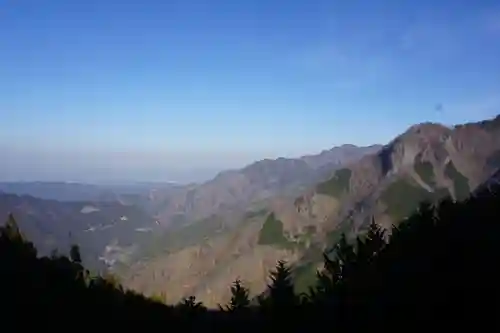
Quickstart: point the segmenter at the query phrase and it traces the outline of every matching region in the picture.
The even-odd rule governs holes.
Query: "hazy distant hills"
[[[306,170],[322,168],[317,165],[313,168],[303,158],[296,160],[261,161],[241,170],[223,173],[210,182],[194,189],[191,205],[178,207],[185,211],[216,206],[218,202],[236,202],[235,196],[243,201],[259,197],[251,185],[258,184],[258,189],[271,189],[269,197],[263,201],[262,210],[245,217],[233,228],[223,229],[211,218],[217,232],[205,230],[206,237],[185,247],[177,246],[174,250],[136,266],[127,281],[130,286],[146,292],[168,291],[172,301],[192,293],[210,305],[227,300],[229,291],[227,287],[236,277],[243,276],[253,292],[257,293],[265,288],[267,272],[278,259],[285,259],[298,265],[295,272],[299,287],[306,287],[321,259],[321,252],[335,243],[343,232],[351,235],[362,232],[372,218],[383,227],[389,227],[409,215],[424,201],[435,201],[447,196],[459,201],[482,184],[499,180],[495,175],[500,166],[500,117],[486,121],[459,125],[451,128],[439,124],[429,123],[414,125],[382,148],[374,147],[370,155],[366,151],[340,165],[333,163],[335,172],[293,198],[276,194],[276,188],[286,188],[290,184],[305,184],[315,179]],[[227,184],[218,188],[213,184]],[[290,188],[304,188],[294,185]],[[319,161],[317,156],[312,161]]]
[[[148,241],[154,231],[159,228],[154,219],[136,206],[123,205],[118,202],[87,202],[83,201],[65,202],[36,198],[32,196],[0,193],[0,215],[5,221],[9,213],[13,213],[22,231],[30,240],[34,242],[41,254],[49,254],[54,250],[67,252],[71,244],[78,244],[81,248],[85,263],[92,268],[103,268],[120,261],[126,263],[130,256],[137,250],[137,246],[143,241]]]
[[[34,181],[30,182],[0,182],[0,192],[22,195],[30,195],[38,198],[62,201],[111,201],[116,200],[115,194],[110,190],[95,185],[69,182],[41,182]]]
[[[161,227],[152,214],[149,199],[150,193],[158,189],[168,193],[169,188],[176,188],[177,184],[165,183],[138,183],[95,185],[71,182],[0,182],[0,222],[4,223],[9,212],[13,213],[22,230],[36,245],[42,254],[50,254],[52,250],[67,251],[71,244],[79,244],[85,261],[89,268],[104,268],[114,266],[115,263],[127,263],[143,244],[149,243],[152,236]]]
[[[96,185],[76,182],[67,182],[29,181],[11,181],[9,182],[0,182],[0,192],[22,195],[29,195],[43,199],[63,201],[115,201],[119,199],[123,196],[131,197],[136,196],[149,196],[150,190],[158,189],[166,191],[179,185],[169,182],[159,183],[161,182],[134,182]]]

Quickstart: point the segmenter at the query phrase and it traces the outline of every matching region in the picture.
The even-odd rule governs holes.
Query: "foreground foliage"
[[[332,254],[324,255],[324,269],[317,274],[316,285],[305,294],[297,295],[294,291],[291,268],[281,261],[271,274],[268,290],[259,297],[257,302],[250,301],[248,291],[239,278],[231,288],[233,295],[229,305],[221,305],[218,310],[208,310],[192,296],[177,305],[165,305],[159,297],[151,299],[124,289],[110,276],[93,276],[83,267],[78,247],[72,247],[69,256],[38,257],[33,244],[24,239],[13,216],[9,216],[7,223],[0,229],[0,280],[3,315],[7,320],[24,319],[16,322],[17,328],[36,323],[69,329],[74,326],[114,324],[123,326],[133,322],[163,324],[163,328],[170,331],[198,329],[213,331],[228,329],[232,331],[257,331],[268,328],[292,331],[310,331],[313,327],[343,331],[357,331],[369,329],[430,329],[439,326],[451,330],[470,324],[494,324],[498,307],[500,269],[500,192],[498,188],[480,193],[461,203],[444,200],[436,207],[422,205],[417,212],[394,228],[388,235],[373,222],[366,234],[353,243],[341,236]]]

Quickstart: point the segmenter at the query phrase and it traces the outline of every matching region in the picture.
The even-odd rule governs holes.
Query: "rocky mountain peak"
[[[407,168],[411,168],[416,160],[427,161],[433,161],[437,160],[443,162],[447,156],[446,150],[444,149],[443,144],[452,133],[452,129],[440,124],[432,123],[422,123],[410,127],[402,134],[381,149],[378,155],[381,164],[382,174],[387,175],[392,173],[396,173]]]

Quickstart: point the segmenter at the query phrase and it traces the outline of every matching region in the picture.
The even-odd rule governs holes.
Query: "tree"
[[[34,258],[32,257],[36,257],[37,253],[36,249],[32,243],[26,240],[21,232],[19,227],[12,213],[9,213],[8,218],[4,226],[0,228],[0,235],[11,247],[11,251],[16,251],[24,256]]]
[[[248,288],[244,287],[240,279],[236,279],[231,287],[231,291],[232,295],[231,299],[229,303],[226,307],[228,311],[237,311],[246,308],[250,305],[249,292]]]
[[[12,213],[9,213],[7,221],[4,228],[3,227],[2,233],[9,239],[15,241],[13,240],[20,241],[24,241],[24,238],[20,231],[17,222],[14,217]]]
[[[363,263],[363,264],[371,262],[374,256],[375,256],[383,249],[386,244],[385,237],[385,231],[381,228],[375,223],[373,218],[372,221],[366,234],[363,238],[359,237],[357,238],[356,255],[357,264]]]
[[[179,307],[182,309],[188,309],[192,310],[205,308],[201,302],[196,301],[196,297],[194,296],[190,296],[186,298],[179,304]]]
[[[269,295],[268,299],[272,308],[284,308],[296,305],[297,301],[297,298],[294,292],[294,286],[292,278],[290,269],[287,265],[285,261],[279,260],[276,266],[276,269],[270,273],[270,278],[272,283],[268,285]]]
[[[70,259],[74,262],[80,264],[82,263],[82,260],[79,246],[74,244],[73,244],[70,249]]]

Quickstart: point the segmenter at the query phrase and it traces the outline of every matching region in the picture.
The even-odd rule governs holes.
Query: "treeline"
[[[291,269],[285,262],[280,261],[270,275],[270,283],[266,292],[260,296],[256,305],[249,298],[249,292],[239,279],[230,287],[233,295],[230,302],[216,310],[208,310],[192,296],[177,305],[166,305],[162,301],[149,298],[123,288],[110,276],[93,276],[83,267],[78,247],[74,246],[68,256],[38,257],[35,247],[23,237],[13,216],[9,216],[7,223],[0,229],[0,279],[2,315],[19,327],[36,323],[49,325],[54,328],[64,327],[78,328],[84,325],[126,325],[132,323],[162,323],[162,329],[173,331],[200,329],[211,331],[256,331],[264,329],[277,329],[298,332],[325,329],[351,331],[390,329],[406,330],[443,328],[448,330],[462,328],[472,324],[483,327],[489,323],[495,325],[499,308],[500,256],[500,187],[483,191],[463,202],[455,203],[448,199],[436,206],[422,205],[417,212],[394,228],[388,235],[373,222],[366,234],[350,243],[343,236],[332,253],[324,254],[324,269],[317,273],[317,284],[304,294],[295,295]]]

